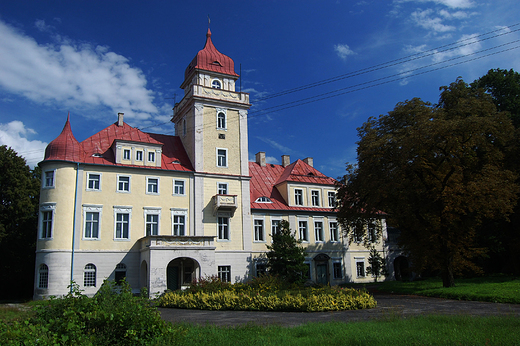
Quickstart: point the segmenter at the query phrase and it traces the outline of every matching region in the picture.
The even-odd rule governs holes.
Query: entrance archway
[[[394,271],[395,279],[399,281],[405,281],[409,280],[409,266],[408,259],[404,256],[398,256],[394,261]]]
[[[325,285],[329,283],[329,262],[330,258],[328,255],[324,254],[318,254],[318,255],[314,257],[315,266],[316,278],[316,283]]]
[[[200,270],[200,265],[194,259],[185,257],[181,257],[170,261],[167,267],[167,290],[177,290],[185,287],[189,285],[197,277]]]

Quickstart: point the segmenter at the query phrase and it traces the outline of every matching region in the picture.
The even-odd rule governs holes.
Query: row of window
[[[97,282],[97,269],[95,265],[91,263],[85,265],[83,275],[83,287],[95,287]],[[39,267],[38,274],[37,287],[41,289],[47,289],[49,282],[49,267],[45,264],[41,264]],[[120,283],[124,279],[126,278],[127,266],[123,263],[116,264],[115,271],[114,270],[115,275],[114,280],[115,278],[116,283]]]
[[[320,190],[311,190],[311,206],[316,207],[321,207],[322,205],[321,201]],[[304,206],[304,198],[303,189],[294,189],[294,201],[295,205],[300,206]],[[327,191],[327,197],[328,207],[335,208],[336,204],[336,193],[333,191]]]
[[[156,160],[156,155],[155,151],[147,151],[147,162],[155,162]],[[144,153],[143,150],[136,150],[135,153],[135,161],[143,161],[144,155],[143,157]],[[129,149],[123,149],[123,160],[131,160],[131,150]]]
[[[264,220],[262,219],[254,219],[254,241],[261,242],[265,242],[266,238]],[[314,238],[315,242],[324,242],[325,238],[324,221],[314,221]],[[299,239],[304,242],[309,242],[308,221],[302,220],[298,222],[298,231]],[[336,221],[331,221],[328,223],[329,227],[329,240],[332,242],[338,242],[340,238],[339,232],[338,225]],[[281,220],[271,220],[271,234],[276,234],[279,229]]]

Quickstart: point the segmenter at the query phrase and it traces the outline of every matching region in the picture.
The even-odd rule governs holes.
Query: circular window
[[[217,79],[216,79],[212,81],[212,88],[219,89],[221,89],[221,82]]]

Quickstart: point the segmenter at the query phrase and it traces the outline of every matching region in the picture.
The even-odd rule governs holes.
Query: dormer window
[[[143,161],[143,151],[139,150],[137,151],[136,152],[136,161]]]
[[[265,196],[263,196],[258,198],[257,198],[255,202],[258,203],[272,203],[271,199]]]
[[[222,67],[222,65],[219,61],[216,60],[211,64],[214,65]]]
[[[222,85],[220,81],[221,80],[215,79],[212,82],[212,88],[219,89],[223,88],[222,87]]]

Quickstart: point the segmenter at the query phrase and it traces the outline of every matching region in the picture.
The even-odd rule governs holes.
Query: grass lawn
[[[487,277],[467,279],[455,279],[455,287],[447,288],[442,287],[442,283],[441,279],[430,279],[410,282],[390,281],[377,284],[377,289],[381,291],[405,294],[412,294],[462,300],[469,300],[520,304],[520,278],[508,276],[498,276],[494,277]]]

